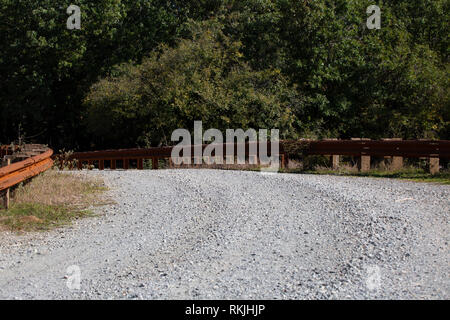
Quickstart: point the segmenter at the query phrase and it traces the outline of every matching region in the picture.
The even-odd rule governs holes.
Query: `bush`
[[[124,64],[117,67],[114,75],[101,80],[93,86],[85,101],[88,110],[87,127],[97,142],[117,147],[130,145],[137,140],[140,144],[163,145],[169,144],[172,131],[178,128],[193,128],[194,120],[203,120],[203,128],[216,128],[223,131],[229,128],[255,128],[280,129],[280,137],[295,137],[295,118],[292,112],[294,99],[299,99],[296,91],[288,85],[287,81],[277,69],[268,69],[254,72],[242,58],[241,43],[233,41],[223,33],[220,27],[210,22],[191,25],[192,39],[182,39],[174,49],[162,44],[158,50],[153,52],[139,65]]]

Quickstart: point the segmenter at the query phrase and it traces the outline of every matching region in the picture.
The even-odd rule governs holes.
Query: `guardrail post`
[[[403,165],[403,157],[395,156],[393,156],[391,165],[391,169],[394,170],[398,170],[402,169]]]
[[[429,160],[429,170],[430,174],[435,174],[439,173],[439,157],[430,157]]]
[[[368,156],[362,155],[360,161],[360,166],[359,170],[362,172],[366,172],[370,170],[370,156]]]
[[[128,159],[124,159],[123,162],[123,169],[127,170],[128,168],[129,170],[129,159],[127,158]]]
[[[358,163],[358,170],[361,172],[366,172],[370,170],[370,163],[371,157],[367,155],[361,155],[359,160]],[[357,138],[351,138],[351,140],[362,141],[368,141],[371,139]]]
[[[100,160],[99,161],[99,170],[104,170],[104,160],[102,159]]]
[[[403,157],[399,156],[393,156],[392,163],[392,169],[395,170],[399,170],[403,168]],[[401,138],[394,138],[392,140],[396,141],[400,141],[403,139]]]
[[[252,165],[256,165],[257,167],[258,163],[258,156],[256,155],[249,155],[249,164]]]
[[[156,170],[157,168],[158,170],[158,158],[154,157],[152,159],[152,168]]]
[[[139,170],[143,170],[143,158],[139,158],[137,161],[137,169]]]
[[[198,167],[202,165],[203,164],[202,159],[202,157],[198,157],[194,156],[194,162],[193,162],[195,167]]]
[[[223,156],[214,156],[214,164],[222,164],[224,163],[223,158],[224,160]]]
[[[402,169],[403,165],[403,157],[399,156],[391,156],[393,157],[389,157],[392,159],[390,167],[391,170],[398,170]],[[381,139],[384,141],[402,141],[402,138],[384,138],[386,139]]]
[[[117,160],[113,159],[112,161],[111,159],[111,170],[115,170],[117,167]]]
[[[332,160],[332,168],[333,170],[337,170],[339,168],[340,162],[340,155],[333,155],[331,156]]]
[[[331,163],[332,167],[333,170],[337,170],[339,168],[340,160],[340,155],[333,154],[329,156],[332,158],[331,159]],[[323,140],[328,141],[330,140],[333,141],[338,141],[338,139],[336,138],[328,138]]]
[[[10,188],[7,188],[4,193],[3,198],[3,204],[5,209],[9,209],[10,199]],[[11,159],[9,158],[5,158],[2,162],[2,166],[7,166],[11,164]]]

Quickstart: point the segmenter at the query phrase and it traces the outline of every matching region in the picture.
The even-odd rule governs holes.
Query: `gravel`
[[[278,174],[238,171],[185,169],[181,170],[111,171],[92,171],[74,173],[103,177],[116,203],[96,208],[98,216],[77,220],[70,226],[48,232],[19,235],[4,231],[0,233],[0,299],[449,299],[449,232],[450,186],[382,179],[313,175]],[[79,289],[67,286],[74,279],[70,265],[80,269],[81,280]]]

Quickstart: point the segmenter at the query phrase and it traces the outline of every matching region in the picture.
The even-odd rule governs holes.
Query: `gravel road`
[[[449,239],[450,187],[446,186],[384,179],[290,174],[265,174],[254,172],[185,169],[181,170],[115,171],[95,171],[76,173],[103,177],[117,203],[96,208],[99,215],[77,221],[71,226],[43,233],[21,235],[0,232],[0,299],[194,299],[409,299],[450,299],[449,262]],[[68,266],[79,268],[81,279],[80,288],[69,289],[67,284],[75,279]]]

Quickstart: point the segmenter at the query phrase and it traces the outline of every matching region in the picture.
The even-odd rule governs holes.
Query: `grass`
[[[339,169],[334,170],[325,164],[330,161],[326,157],[320,156],[310,156],[303,162],[290,160],[290,168],[284,168],[279,171],[283,173],[310,174],[353,176],[367,177],[386,178],[399,179],[420,182],[426,182],[450,185],[450,171],[447,169],[438,174],[433,175],[429,173],[424,169],[416,165],[406,165],[400,170],[390,170],[389,164],[380,163],[376,164],[374,168],[367,172],[359,172],[357,164],[341,163]],[[261,171],[260,165],[251,165],[247,164],[243,165],[231,164],[229,165],[225,164],[219,165],[215,164],[211,165],[203,165],[198,166],[190,165],[182,165],[181,168],[202,168],[228,170]]]
[[[70,174],[64,173],[54,170],[50,170],[36,177],[29,182],[18,186],[14,191],[9,210],[0,209],[0,227],[14,231],[43,231],[65,225],[76,219],[93,214],[91,210],[93,206],[105,204],[106,203],[102,198],[102,193],[107,189],[101,180]]]
[[[394,171],[390,171],[382,169],[373,169],[367,172],[359,172],[353,168],[346,168],[346,167],[335,170],[324,167],[319,167],[314,170],[288,169],[284,172],[297,173],[320,174],[333,175],[354,176],[367,177],[400,179],[418,182],[426,182],[450,185],[450,172],[446,171],[433,175],[422,169],[412,167]]]

